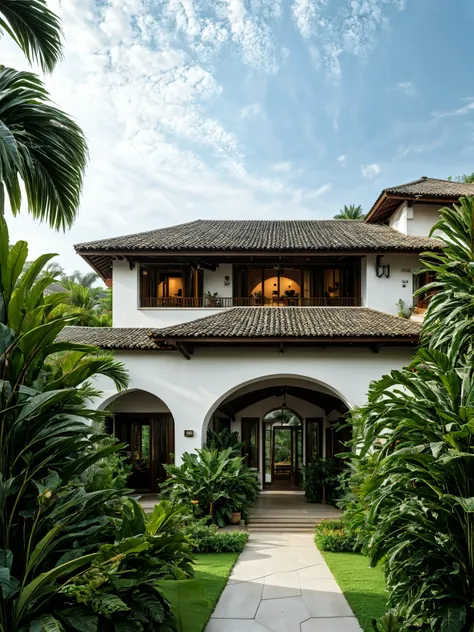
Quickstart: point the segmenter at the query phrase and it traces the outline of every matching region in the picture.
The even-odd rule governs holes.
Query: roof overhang
[[[400,205],[403,201],[410,202],[423,203],[445,205],[451,205],[459,201],[459,197],[421,196],[418,195],[414,196],[388,193],[384,191],[379,197],[367,215],[365,223],[380,223],[388,220]]]

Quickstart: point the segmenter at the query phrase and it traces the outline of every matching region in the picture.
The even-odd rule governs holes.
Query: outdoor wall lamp
[[[377,255],[376,260],[376,276],[379,278],[384,277],[389,278],[390,276],[390,265],[382,265],[382,263],[383,255]]]
[[[192,430],[184,430],[184,436],[187,437],[193,437],[194,435],[194,431]]]
[[[226,275],[224,278],[224,284],[225,286],[229,286],[230,284],[230,277]]]

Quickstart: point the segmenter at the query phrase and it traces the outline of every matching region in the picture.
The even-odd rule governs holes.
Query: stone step
[[[260,525],[256,526],[248,524],[248,532],[277,533],[313,533],[315,527],[305,526],[293,526],[289,525],[284,527],[272,525]]]

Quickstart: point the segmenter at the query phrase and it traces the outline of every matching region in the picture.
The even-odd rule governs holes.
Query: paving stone
[[[255,618],[260,623],[266,628],[272,632],[300,632],[300,624],[311,616],[301,596],[281,599],[271,599],[262,601],[260,605]]]
[[[332,574],[326,563],[319,563],[321,564],[312,565],[298,571],[299,579],[334,579]]]
[[[310,613],[311,617],[319,618],[332,617],[349,617],[354,616],[349,606],[339,587],[334,579],[300,579],[303,599]]]
[[[258,622],[252,619],[211,619],[206,628],[205,632],[268,632],[268,629],[259,624]]]
[[[226,586],[219,600],[216,608],[211,618],[230,619],[250,619],[254,618],[262,597],[263,586],[263,582],[243,582]]]
[[[276,573],[266,577],[265,579],[262,599],[272,599],[285,598],[297,596],[301,596],[301,592],[300,583],[297,570],[293,572],[283,573]]]
[[[357,621],[354,617],[341,618],[337,617],[333,617],[331,618],[313,618],[306,621],[301,624],[301,632],[362,632],[361,628]]]

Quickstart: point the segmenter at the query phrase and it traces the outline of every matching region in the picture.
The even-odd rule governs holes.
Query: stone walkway
[[[315,546],[311,534],[273,533],[251,533],[249,542],[237,561],[226,587],[206,628],[206,632],[362,632],[360,627],[322,556]]]

